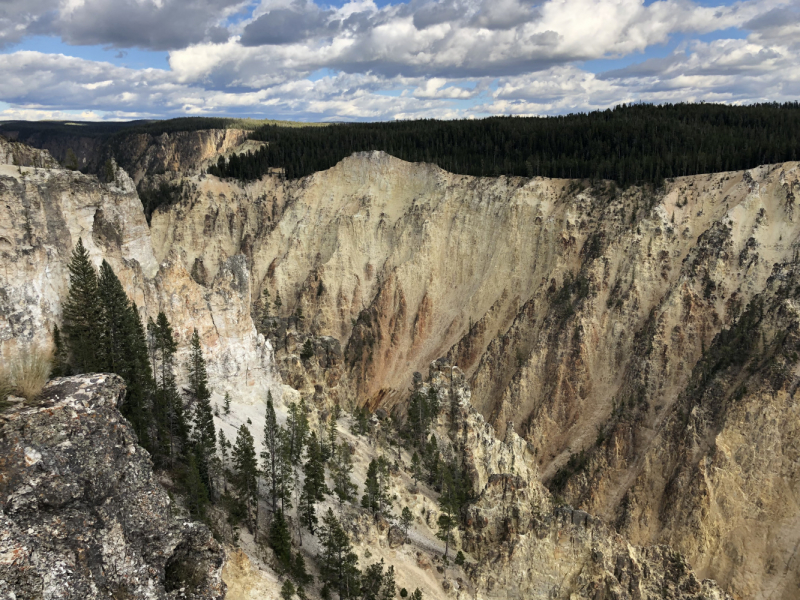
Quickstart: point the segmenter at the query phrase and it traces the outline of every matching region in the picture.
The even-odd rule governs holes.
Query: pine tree
[[[335,588],[341,600],[357,597],[360,592],[360,573],[357,566],[358,556],[353,552],[349,537],[330,508],[323,517],[323,522],[319,532],[319,538],[322,549],[322,553],[320,557],[320,568],[323,581]]]
[[[202,520],[205,518],[207,503],[208,505],[208,494],[206,486],[203,481],[201,475],[195,456],[190,453],[185,478],[184,487],[186,494],[186,501],[191,515],[195,518]]]
[[[80,238],[73,251],[71,261],[68,267],[70,274],[70,283],[68,295],[63,307],[63,331],[70,357],[70,366],[75,373],[85,373],[100,370],[102,361],[100,355],[101,348],[98,342],[101,338],[101,309],[98,294],[97,275],[90,261],[88,253]]]
[[[227,456],[230,445],[227,439],[222,428],[220,428],[218,439],[220,449],[223,484],[225,493],[227,493],[227,477],[228,479]]]
[[[417,452],[415,451],[412,456],[412,460],[411,464],[412,476],[416,487],[418,481],[423,475],[422,469],[422,465],[421,461]]]
[[[292,558],[291,549],[291,537],[287,523],[281,510],[277,510],[274,514],[271,522],[268,537],[268,543],[275,553],[276,556],[283,566],[288,569]]]
[[[291,600],[294,595],[295,595],[296,591],[292,581],[287,579],[283,583],[280,594],[283,600]]]
[[[154,365],[154,369],[158,374],[154,407],[155,418],[160,439],[160,448],[156,453],[160,455],[165,454],[169,457],[170,464],[173,468],[177,452],[176,444],[181,451],[186,449],[188,438],[188,427],[183,408],[183,402],[177,389],[174,372],[174,356],[177,350],[171,326],[164,313],[160,311],[155,322],[151,320],[148,325],[148,332],[150,340],[150,352]]]
[[[242,424],[238,430],[237,437],[232,453],[234,476],[233,482],[239,498],[245,505],[249,521],[253,506],[257,507],[257,487],[258,467],[253,437],[246,425]]]
[[[410,597],[410,600],[422,600],[423,598],[423,594],[417,587]]]
[[[119,280],[108,263],[104,259],[101,264],[98,282],[98,297],[100,305],[100,321],[101,337],[96,341],[100,344],[103,370],[123,375],[130,372],[131,348],[131,339],[132,335],[129,308],[130,302]]]
[[[357,486],[352,480],[353,465],[349,444],[342,443],[336,447],[332,458],[331,471],[334,487],[334,492],[341,502],[352,501],[357,490]]]
[[[277,496],[281,503],[281,510],[285,511],[292,506],[291,495],[299,478],[297,473],[299,458],[297,462],[293,461],[292,457],[291,436],[287,427],[279,429],[279,442],[277,479],[278,483],[277,490]]]
[[[277,314],[280,309],[282,305],[282,302],[279,291],[276,291],[276,298],[274,304],[275,309]]]
[[[307,585],[313,581],[313,577],[307,572],[305,561],[301,553],[296,551],[292,564],[292,576],[299,585],[298,589],[301,590],[303,585]],[[299,591],[298,591],[298,595],[302,596]]]
[[[400,520],[401,529],[403,530],[404,536],[406,539],[408,536],[408,531],[413,521],[413,515],[410,509],[407,506],[402,509]]]
[[[332,414],[328,422],[327,431],[327,441],[325,445],[328,450],[328,454],[326,461],[333,456],[336,450],[338,434],[338,425],[335,417]]]
[[[231,402],[231,398],[229,392],[225,393],[223,409],[224,410],[224,414],[229,415],[230,413]]]
[[[368,566],[364,571],[362,575],[361,586],[361,596],[362,600],[379,600],[383,586],[385,577],[384,570],[384,563],[382,558],[381,561]]]
[[[363,507],[369,509],[374,515],[378,513],[388,513],[390,509],[390,505],[391,501],[387,493],[388,483],[388,464],[385,458],[382,456],[377,459],[371,460],[367,472],[365,483],[365,492],[361,502]]]
[[[212,460],[215,454],[216,444],[216,434],[210,400],[211,394],[208,388],[208,383],[205,360],[203,355],[197,330],[195,327],[190,344],[190,355],[188,367],[189,383],[189,394],[194,403],[192,441],[193,448],[202,481],[213,498],[214,492],[211,474],[212,466]]]
[[[425,466],[428,472],[428,479],[429,483],[434,484],[439,480],[440,464],[441,457],[435,435],[431,435],[428,443],[425,449]]]
[[[127,385],[127,393],[125,401],[121,408],[122,413],[132,424],[138,436],[139,443],[153,454],[155,450],[152,446],[151,431],[153,424],[152,404],[156,388],[148,352],[146,334],[135,303],[130,302],[128,312],[130,331],[130,354],[129,361],[130,373],[123,375]]]
[[[281,473],[280,464],[281,440],[280,442],[281,432],[277,422],[271,391],[268,391],[265,417],[263,445],[261,456],[263,467],[263,472],[266,476],[273,513],[277,511],[277,505],[279,497],[278,491],[281,486],[280,477]]]
[[[395,573],[393,565],[389,565],[386,573],[383,578],[383,583],[378,600],[394,600],[396,596],[397,590],[396,588]]]
[[[306,449],[307,459],[304,465],[304,478],[300,504],[301,520],[313,535],[317,522],[315,506],[317,502],[324,500],[324,495],[329,492],[325,483],[324,470],[321,447],[317,439],[316,434],[312,432]]]
[[[54,347],[53,362],[53,366],[51,374],[52,378],[68,376],[70,372],[69,368],[67,350],[58,325],[54,325],[53,330],[53,341]]]

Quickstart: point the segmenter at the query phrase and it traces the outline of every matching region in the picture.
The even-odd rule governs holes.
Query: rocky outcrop
[[[0,593],[4,597],[34,599],[76,598],[223,599],[226,590],[221,578],[224,553],[207,528],[199,523],[180,521],[172,516],[170,498],[155,478],[148,453],[136,444],[136,437],[126,420],[119,415],[118,404],[124,396],[124,383],[116,375],[86,375],[50,381],[35,406],[17,406],[0,417]]]
[[[39,150],[18,142],[12,141],[0,135],[0,165],[7,165],[43,168],[60,168],[59,163],[45,150]]]

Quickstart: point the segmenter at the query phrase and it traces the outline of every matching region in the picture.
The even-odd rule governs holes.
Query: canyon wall
[[[389,411],[404,404],[417,372],[444,355],[460,369],[471,388],[471,401],[502,440],[516,435],[535,468],[537,486],[544,482],[561,502],[592,514],[640,546],[667,543],[685,554],[701,576],[714,578],[737,598],[795,598],[799,592],[794,550],[800,539],[793,515],[800,475],[796,471],[794,378],[773,379],[761,361],[773,356],[777,333],[794,330],[797,287],[780,284],[796,269],[798,166],[794,163],[677,179],[657,191],[639,188],[620,190],[607,182],[459,176],[426,164],[410,164],[378,152],[353,155],[333,168],[293,182],[269,177],[246,184],[193,174],[178,176],[187,191],[181,202],[155,210],[149,229],[131,181],[121,169],[112,184],[67,171],[0,166],[0,247],[6,284],[0,297],[0,347],[7,356],[20,341],[46,343],[66,288],[69,251],[82,236],[95,262],[107,258],[146,318],[163,309],[175,324],[181,349],[196,325],[206,349],[213,386],[256,403],[269,387],[280,390],[272,347],[279,347],[277,362],[323,401],[335,386],[335,398]],[[296,338],[343,349],[333,367],[297,359],[298,343],[258,337],[250,317],[251,306],[264,288],[284,301],[276,316],[290,324]],[[704,380],[707,364],[737,329],[760,343]],[[774,358],[792,374],[799,360],[793,347]],[[761,319],[752,319],[753,301],[765,307]]]
[[[134,184],[122,168],[117,170],[114,183],[100,183],[96,177],[61,169],[41,169],[0,165],[0,272],[4,281],[0,293],[0,354],[9,361],[20,345],[50,345],[53,326],[61,322],[61,307],[68,289],[68,267],[73,247],[81,237],[96,267],[104,259],[110,263],[145,321],[163,311],[173,325],[179,347],[178,364],[183,365],[192,331],[197,327],[209,364],[209,373],[215,393],[231,392],[238,401],[250,403],[264,399],[268,388],[280,394],[280,377],[274,372],[271,345],[256,333],[249,315],[250,277],[244,255],[230,255],[205,287],[194,281],[176,252],[156,260],[149,230]]]
[[[693,545],[693,528],[714,523],[713,511],[699,513],[700,524],[648,512],[646,525],[629,525],[635,486],[644,481],[668,479],[663,464],[646,458],[666,452],[665,426],[683,410],[678,404],[696,365],[720,332],[735,325],[751,301],[764,291],[776,265],[796,261],[799,224],[795,214],[799,172],[795,163],[675,179],[662,190],[635,188],[620,190],[608,182],[469,177],[450,174],[430,165],[406,163],[378,152],[354,155],[331,169],[294,182],[268,178],[245,185],[213,178],[189,178],[196,190],[191,198],[153,213],[152,233],[157,257],[180,249],[187,270],[200,263],[209,277],[236,251],[247,257],[255,294],[265,288],[284,299],[279,314],[288,319],[300,308],[305,318],[296,326],[310,336],[333,336],[344,348],[343,384],[352,400],[388,410],[406,400],[414,371],[422,371],[430,361],[446,354],[464,371],[472,387],[472,402],[503,437],[508,422],[530,445],[544,481],[568,502],[624,529],[639,543],[686,540],[680,547],[705,575],[717,578],[740,597],[794,597],[798,584],[784,577],[772,587],[775,561],[747,547],[746,536],[735,536],[713,551]],[[748,564],[748,575],[735,576],[728,565]],[[750,477],[760,468],[750,462],[743,467]],[[787,549],[799,537],[785,531]],[[791,450],[779,447],[783,461],[791,460]],[[735,435],[747,440],[742,428]]]

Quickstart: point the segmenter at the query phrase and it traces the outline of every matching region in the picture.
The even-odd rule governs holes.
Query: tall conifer
[[[63,307],[63,329],[70,357],[70,364],[74,372],[79,373],[93,372],[102,368],[100,357],[101,346],[97,343],[101,338],[101,309],[98,294],[97,275],[80,237],[73,251],[71,261],[68,267],[70,274],[70,281],[68,297]]]
[[[237,437],[232,453],[232,459],[234,470],[234,485],[240,499],[246,506],[249,521],[252,507],[257,505],[257,488],[258,466],[254,444],[254,440],[247,426],[243,424],[238,430]]]
[[[265,417],[263,447],[261,454],[263,469],[270,492],[270,497],[273,514],[277,511],[277,506],[279,495],[281,468],[281,458],[280,454],[281,450],[280,429],[277,422],[271,391],[268,391]]]
[[[188,367],[189,381],[189,393],[194,405],[193,416],[192,446],[197,459],[198,468],[203,482],[212,497],[214,496],[213,481],[211,474],[216,445],[216,434],[210,398],[211,394],[208,388],[208,381],[205,360],[203,355],[198,332],[195,327],[190,344],[190,355]]]

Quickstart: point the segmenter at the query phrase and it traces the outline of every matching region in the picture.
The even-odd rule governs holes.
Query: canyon
[[[69,254],[80,236],[95,263],[109,261],[145,320],[163,310],[174,326],[182,365],[195,327],[207,356],[215,403],[228,391],[234,399],[232,417],[218,424],[229,433],[248,418],[261,418],[267,390],[282,404],[308,397],[317,411],[361,405],[401,421],[418,372],[444,394],[456,372],[470,447],[476,455],[474,524],[458,535],[474,566],[463,573],[470,585],[431,583],[424,591],[442,597],[643,597],[796,598],[800,587],[796,550],[800,543],[797,428],[798,346],[798,163],[767,165],[745,171],[676,178],[660,189],[633,187],[622,190],[609,181],[457,176],[432,165],[406,163],[381,152],[357,153],[328,170],[294,181],[269,176],[249,184],[205,175],[201,165],[245,141],[228,133],[212,132],[144,141],[119,158],[134,175],[116,166],[113,182],[60,168],[47,152],[0,140],[0,274],[0,350],[5,358],[27,346],[48,345],[67,289]],[[181,198],[145,217],[135,184],[179,186]],[[257,330],[251,311],[265,289],[283,299],[273,331]],[[412,500],[406,482],[396,483],[397,493],[411,502],[436,504],[432,490]],[[392,555],[398,568],[419,569],[417,557]],[[359,548],[374,547],[376,533],[364,524]],[[306,339],[316,348],[310,362],[297,358]],[[451,425],[443,415],[437,429],[444,440]],[[434,538],[420,522],[421,536]],[[353,438],[359,453],[369,450]]]

